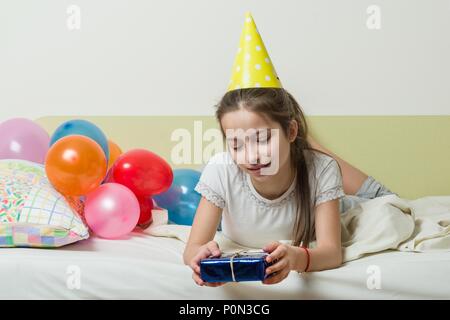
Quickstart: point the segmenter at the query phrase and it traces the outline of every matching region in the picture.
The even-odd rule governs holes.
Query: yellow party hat
[[[231,80],[228,87],[228,91],[245,88],[265,87],[272,88],[283,88],[279,79],[254,21],[250,13],[246,13],[245,22],[241,35],[239,48],[235,60],[233,67]]]

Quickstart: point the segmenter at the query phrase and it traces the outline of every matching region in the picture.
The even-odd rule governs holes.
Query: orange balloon
[[[46,158],[45,167],[46,173],[49,180],[58,191],[67,196],[78,196],[85,195],[97,188],[101,183],[106,175],[107,165],[106,158],[102,148],[93,140],[85,136],[79,135],[69,135],[57,141],[51,146]]]
[[[115,143],[111,140],[108,140],[109,152],[108,169],[110,169],[119,156],[123,153],[120,147]]]

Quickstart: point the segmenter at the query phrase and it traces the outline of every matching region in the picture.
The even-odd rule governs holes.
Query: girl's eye
[[[265,143],[269,142],[271,138],[271,134],[270,130],[266,130],[258,132],[257,138],[257,142],[260,143]]]
[[[243,144],[236,144],[238,145],[234,145],[233,148],[235,150],[240,150],[242,148]]]
[[[236,151],[242,148],[243,144],[242,142],[236,139],[235,140],[231,140],[229,143],[230,147],[235,151]]]

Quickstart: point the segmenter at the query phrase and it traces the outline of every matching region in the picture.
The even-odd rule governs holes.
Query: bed
[[[450,293],[450,253],[412,253],[391,251],[372,255],[350,262],[337,269],[300,275],[294,272],[284,281],[278,284],[269,286],[257,282],[231,283],[219,288],[199,287],[192,281],[190,269],[182,264],[183,243],[175,239],[150,236],[142,232],[134,232],[127,238],[111,241],[94,237],[84,241],[58,249],[29,249],[17,248],[2,250],[0,257],[0,299],[212,299],[450,299]]]
[[[57,249],[31,249],[21,248],[3,249],[0,255],[0,299],[424,299],[450,299],[450,252],[434,252],[418,253],[390,251],[369,255],[347,263],[337,269],[300,275],[294,272],[280,284],[269,286],[254,282],[242,283],[231,283],[219,288],[198,287],[191,279],[191,270],[182,263],[183,242],[172,238],[152,236],[145,232],[137,230],[128,236],[117,240],[106,240],[93,236],[89,239]],[[442,138],[450,135],[450,117],[309,117],[308,121],[316,139],[364,171],[369,172],[403,197],[411,199],[427,196],[450,196],[450,169],[450,139]],[[149,148],[170,161],[170,149],[176,142],[171,141],[171,132],[177,128],[186,128],[192,132],[196,121],[201,121],[203,132],[211,128],[217,128],[212,117],[82,117],[98,124],[110,138],[126,149],[141,147]],[[74,117],[47,117],[36,120],[51,133],[59,123]],[[202,163],[173,166],[174,168],[185,167],[200,168]],[[416,130],[421,124],[420,135]],[[155,217],[163,212],[157,210]],[[355,131],[364,133],[356,135]]]

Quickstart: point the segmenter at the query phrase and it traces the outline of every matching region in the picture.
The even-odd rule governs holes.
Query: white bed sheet
[[[337,269],[300,275],[294,272],[280,284],[272,285],[264,285],[258,282],[231,283],[219,288],[199,287],[192,281],[190,269],[182,263],[183,242],[175,239],[155,237],[139,232],[133,232],[129,237],[119,240],[106,240],[94,237],[72,245],[57,249],[31,249],[21,248],[1,249],[0,254],[0,299],[423,299],[450,299],[450,252],[412,253],[395,251],[372,255],[346,264]],[[380,270],[381,289],[368,289],[367,282],[373,270]],[[77,281],[73,281],[78,273],[80,277],[80,289],[76,288]]]

